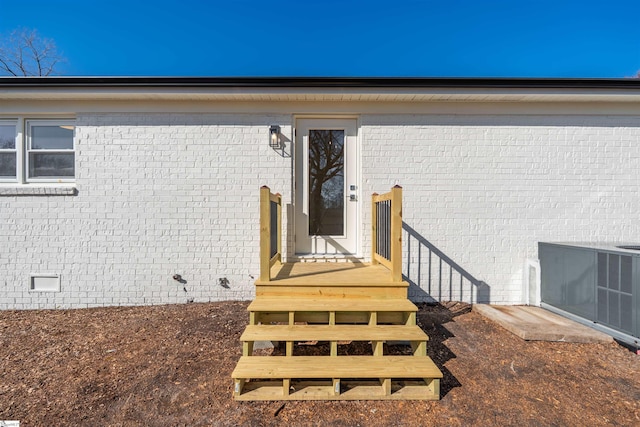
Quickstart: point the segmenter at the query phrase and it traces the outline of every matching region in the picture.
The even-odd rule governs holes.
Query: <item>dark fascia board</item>
[[[397,88],[418,89],[441,88],[497,89],[613,89],[640,90],[640,79],[633,78],[619,79],[532,78],[460,78],[388,77],[52,77],[0,77],[0,88],[103,88],[114,87],[137,88],[181,88],[185,87],[216,88],[369,88]]]

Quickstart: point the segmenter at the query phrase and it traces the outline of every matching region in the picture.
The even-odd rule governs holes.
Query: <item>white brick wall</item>
[[[640,199],[638,173],[640,166],[640,117],[547,116],[396,116],[370,115],[362,118],[364,192],[383,191],[395,184],[402,184],[404,192],[404,222],[416,232],[411,236],[404,234],[404,272],[414,284],[409,291],[416,300],[447,299],[469,301],[488,300],[500,304],[520,303],[524,263],[526,258],[537,258],[537,241],[640,241]],[[370,213],[365,209],[364,232],[368,232]],[[441,264],[438,250],[448,257]],[[460,268],[469,274],[459,274]]]
[[[268,147],[268,125],[277,123],[290,140],[292,119],[290,114],[78,114],[77,118],[77,195],[0,195],[0,268],[0,308],[41,308],[170,303],[251,298],[258,271],[258,187],[264,184],[283,194],[285,205],[291,203],[292,182],[291,140],[284,156]],[[412,283],[411,297],[417,300],[488,300],[494,303],[520,303],[524,259],[537,257],[537,241],[640,240],[638,172],[640,164],[640,117],[550,116],[457,116],[364,114],[360,117],[364,254],[369,255],[370,213],[367,196],[373,191],[384,192],[396,183],[404,187],[405,272]],[[60,273],[61,293],[28,293],[29,273]],[[183,285],[171,279],[176,272],[188,282]],[[228,289],[219,284],[219,278],[228,278]]]
[[[77,196],[28,196],[0,197],[0,242],[4,248],[0,254],[2,267],[0,308],[39,308],[150,304],[252,298],[253,278],[258,274],[258,188],[263,184],[282,189],[285,203],[289,203],[291,155],[283,157],[268,146],[268,126],[273,123],[280,124],[285,135],[291,135],[290,116],[249,115],[79,114],[76,122],[77,166]],[[60,273],[62,291],[58,293],[28,293],[29,273]],[[188,282],[184,286],[171,278],[177,272]],[[229,279],[228,289],[219,284],[220,277]]]

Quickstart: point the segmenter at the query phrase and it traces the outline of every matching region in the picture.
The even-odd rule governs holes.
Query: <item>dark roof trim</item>
[[[411,88],[415,89],[444,88],[478,88],[559,89],[625,89],[640,90],[640,79],[631,78],[623,79],[583,79],[561,78],[441,78],[359,77],[0,77],[0,88],[99,88],[103,87],[170,88],[195,87],[206,88]]]

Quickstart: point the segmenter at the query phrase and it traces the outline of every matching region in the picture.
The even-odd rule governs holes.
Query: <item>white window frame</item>
[[[23,155],[23,160],[19,166],[22,166],[22,183],[71,183],[75,182],[76,166],[75,162],[76,158],[76,152],[75,129],[76,129],[75,120],[71,119],[26,119],[24,125],[24,136],[23,140],[24,144],[22,149]],[[40,153],[46,152],[59,153],[74,153],[74,177],[33,178],[29,177],[29,155],[32,151]],[[31,150],[32,130],[33,126],[74,126],[73,132],[72,149],[38,150]]]
[[[0,148],[0,153],[14,153],[16,160],[16,176],[12,178],[4,177],[0,176],[0,182],[15,183],[19,181],[21,171],[19,166],[20,158],[21,157],[19,153],[20,149],[20,145],[18,135],[18,119],[0,119],[0,126],[12,125],[15,131],[14,134],[14,149],[4,149]]]

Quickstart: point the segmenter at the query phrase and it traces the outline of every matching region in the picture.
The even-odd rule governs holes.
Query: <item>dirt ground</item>
[[[468,426],[473,425],[569,426],[640,425],[640,357],[618,344],[599,345],[537,342],[525,342],[461,304],[422,306],[418,316],[419,325],[430,335],[429,354],[444,373],[440,402],[392,401],[308,402],[235,402],[232,398],[231,372],[241,353],[239,338],[248,320],[245,301],[220,303],[50,311],[0,311],[0,420],[21,420],[21,426],[86,426],[329,425],[408,425]]]

